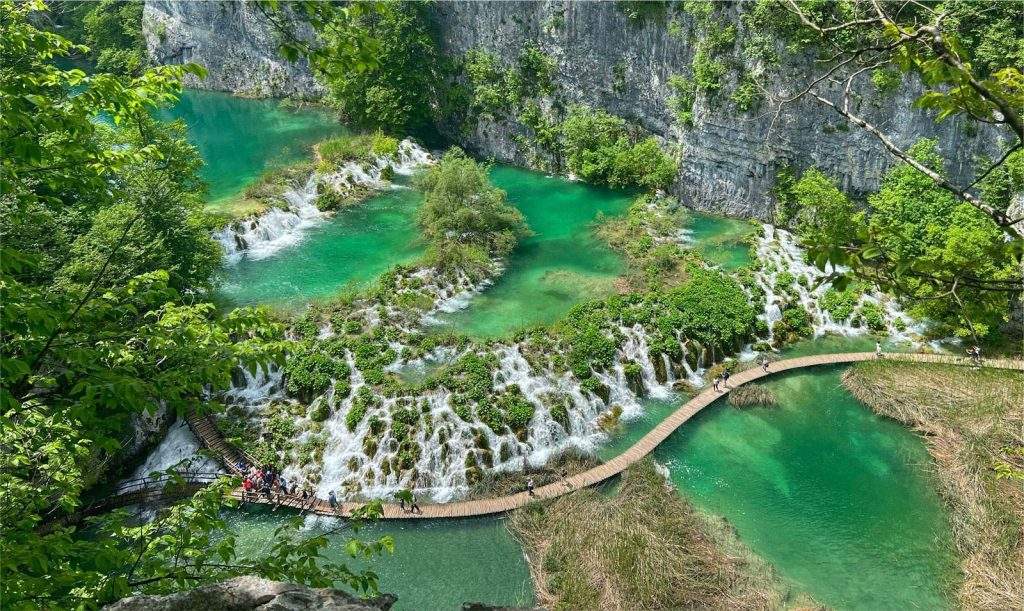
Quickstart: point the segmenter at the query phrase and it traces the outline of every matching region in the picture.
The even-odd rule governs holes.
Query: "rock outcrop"
[[[385,594],[373,599],[361,599],[339,590],[328,588],[312,588],[305,586],[268,580],[251,576],[243,576],[219,583],[200,587],[193,590],[164,595],[141,595],[129,597],[105,607],[107,611],[305,611],[388,611],[397,599],[393,595]]]
[[[205,67],[209,74],[202,81],[190,75],[186,78],[186,86],[228,92],[250,97],[288,97],[311,99],[322,97],[324,90],[311,73],[308,63],[304,60],[294,63],[284,60],[277,51],[279,36],[255,2],[188,2],[172,0],[146,0],[143,14],[143,31],[150,57],[158,64],[179,64],[193,62]],[[299,35],[312,36],[311,27],[299,27]]]
[[[615,2],[503,1],[499,2],[458,1],[435,3],[430,13],[443,53],[456,58],[473,48],[495,53],[506,66],[512,66],[528,41],[557,61],[556,92],[542,107],[588,104],[619,115],[682,150],[679,176],[671,190],[693,208],[771,221],[774,203],[771,191],[778,171],[788,165],[799,171],[813,165],[838,178],[843,188],[856,195],[875,191],[883,174],[895,161],[871,135],[847,124],[844,118],[810,98],[789,105],[777,114],[766,109],[744,113],[735,109],[724,94],[712,101],[700,94],[695,104],[693,126],[679,126],[669,105],[669,76],[689,73],[700,35],[687,15],[675,13],[676,28],[667,27],[666,19],[629,19]],[[198,86],[244,93],[314,92],[318,90],[304,64],[290,65],[275,56],[269,27],[261,15],[242,4],[219,2],[187,3],[147,0],[145,33],[156,61],[196,61],[207,66],[211,76]],[[924,137],[936,138],[950,163],[948,170],[958,179],[969,175],[977,153],[993,154],[998,141],[995,130],[970,128],[957,119],[936,123],[929,114],[912,106],[922,87],[910,76],[895,92],[877,92],[868,80],[857,92],[861,97],[859,110],[904,146]],[[444,128],[449,138],[479,155],[528,166],[533,153],[520,142],[532,134],[512,118],[480,121],[467,133],[455,125]],[[791,57],[766,72],[759,82],[773,95],[789,93],[813,74],[813,57]],[[733,3],[719,14],[737,27],[739,40],[750,35],[740,18],[743,3]],[[722,52],[725,59],[748,73],[761,68],[737,49]],[[731,71],[724,82],[725,93],[736,87],[737,72]]]

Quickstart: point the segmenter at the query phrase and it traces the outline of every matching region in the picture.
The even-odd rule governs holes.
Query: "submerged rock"
[[[327,588],[312,588],[302,585],[273,581],[253,576],[242,576],[219,583],[200,587],[193,590],[165,595],[139,595],[129,597],[105,607],[109,611],[241,611],[258,609],[269,611],[312,610],[335,611],[364,611],[375,610],[388,611],[397,600],[394,595],[384,594],[372,599],[362,599],[337,589]]]

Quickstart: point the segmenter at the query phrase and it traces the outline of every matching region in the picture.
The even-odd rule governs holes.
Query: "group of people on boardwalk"
[[[720,374],[716,376],[713,380],[713,387],[716,392],[722,392],[723,388],[728,389],[728,381],[730,376],[730,372],[726,369]]]
[[[307,487],[299,488],[298,482],[294,481],[290,483],[271,465],[263,467],[255,465],[249,465],[243,461],[236,464],[239,472],[243,473],[242,493],[243,501],[257,501],[261,496],[270,501],[280,502],[287,496],[308,500],[313,498],[313,493]]]

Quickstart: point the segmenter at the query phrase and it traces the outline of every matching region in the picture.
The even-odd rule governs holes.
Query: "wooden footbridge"
[[[490,499],[470,500],[441,504],[423,505],[421,511],[414,513],[403,510],[396,504],[384,504],[384,519],[431,519],[471,517],[505,512],[524,506],[535,499],[551,499],[577,489],[595,485],[619,474],[646,456],[677,429],[703,409],[739,386],[782,372],[809,367],[865,361],[879,358],[872,352],[815,355],[772,362],[766,372],[759,366],[731,375],[728,387],[718,391],[708,388],[680,407],[623,453],[603,464],[581,473],[535,489],[533,497],[525,492]],[[243,460],[255,465],[252,459],[226,442],[209,416],[189,415],[189,426],[204,445],[215,453],[232,473],[240,475],[238,463]],[[275,500],[263,497],[251,502],[286,506],[322,515],[347,516],[364,504],[345,502],[336,511],[323,499],[304,499],[280,494]],[[966,366],[971,364],[967,359],[943,355],[886,353],[881,357],[888,360],[961,365]],[[1024,370],[1024,361],[1004,359],[985,359],[982,366],[994,368]],[[242,500],[240,488],[232,493],[235,499]]]

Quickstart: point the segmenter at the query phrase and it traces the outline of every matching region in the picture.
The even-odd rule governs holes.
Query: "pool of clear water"
[[[364,540],[390,534],[395,542],[395,553],[367,561],[353,561],[345,555],[343,547],[348,533],[329,535],[330,544],[323,554],[331,560],[346,563],[352,568],[373,570],[379,577],[381,590],[398,596],[395,610],[457,610],[466,602],[478,602],[493,605],[528,607],[534,603],[532,583],[523,553],[504,525],[503,519],[493,517],[440,521],[400,521],[368,525],[357,534]],[[239,553],[252,553],[266,543],[275,529],[294,514],[273,513],[266,508],[232,511],[227,516],[228,523],[239,532]],[[334,526],[328,521],[310,526],[309,534],[321,533]]]
[[[424,252],[414,217],[422,199],[418,192],[409,188],[397,188],[382,193],[357,206],[343,210],[314,227],[306,229],[302,240],[263,259],[243,259],[222,269],[218,285],[218,297],[232,305],[264,303],[287,308],[299,307],[309,301],[328,297],[344,290],[364,288],[394,264],[413,261]]]
[[[491,178],[494,184],[508,193],[508,200],[522,212],[534,235],[521,240],[510,257],[504,272],[494,285],[473,299],[467,308],[441,317],[444,325],[477,337],[493,337],[503,335],[520,328],[553,322],[566,313],[575,303],[612,292],[614,280],[624,271],[621,258],[596,236],[593,230],[594,224],[601,216],[617,216],[625,211],[633,196],[632,192],[600,188],[509,166],[498,165],[492,169]]]
[[[722,400],[704,410],[655,449],[655,458],[669,467],[672,482],[701,509],[725,517],[735,526],[742,541],[776,567],[783,576],[827,606],[843,609],[950,608],[947,587],[957,576],[947,519],[930,474],[930,458],[921,440],[900,424],[876,416],[841,387],[840,368],[818,368],[784,374],[766,383],[780,401],[776,407],[734,409]]]
[[[205,162],[200,174],[209,186],[208,199],[214,209],[223,200],[239,193],[266,170],[309,158],[312,145],[321,139],[345,132],[344,128],[331,113],[313,108],[291,109],[283,107],[280,101],[269,99],[260,100],[235,97],[225,93],[185,89],[176,105],[155,113],[162,120],[183,120],[188,127],[188,139],[199,151]]]

